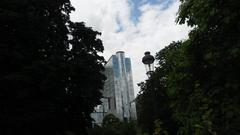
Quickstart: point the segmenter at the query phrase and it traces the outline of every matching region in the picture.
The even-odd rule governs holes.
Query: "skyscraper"
[[[102,105],[98,106],[95,110],[97,111],[92,116],[98,124],[101,121],[105,114],[111,113],[118,117],[121,121],[122,120],[136,119],[136,108],[134,100],[134,95],[133,82],[132,75],[131,62],[130,58],[125,58],[125,54],[123,51],[119,51],[115,54],[117,55],[112,55],[105,66],[105,74],[107,78],[106,82],[105,83],[103,94]]]

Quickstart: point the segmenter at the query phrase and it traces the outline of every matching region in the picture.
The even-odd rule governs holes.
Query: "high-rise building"
[[[112,55],[105,66],[105,74],[107,78],[106,82],[105,83],[103,94],[102,105],[99,106],[95,108],[96,112],[91,115],[95,119],[96,123],[101,123],[102,120],[105,115],[110,113],[115,115],[116,116],[121,120],[125,120],[136,119],[136,108],[134,100],[134,92],[132,75],[131,62],[130,58],[126,58],[124,53],[123,51],[119,51],[115,54],[117,55]]]

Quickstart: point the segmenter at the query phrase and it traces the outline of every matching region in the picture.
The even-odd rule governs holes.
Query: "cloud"
[[[154,55],[163,48],[167,45],[173,41],[181,40],[187,38],[188,33],[190,29],[185,25],[177,25],[175,21],[177,11],[178,11],[179,2],[175,0],[168,0],[172,2],[166,2],[152,3],[145,0],[141,1],[137,8],[141,13],[134,17],[138,19],[133,20],[133,11],[134,3],[127,0],[90,0],[86,1],[76,0],[71,0],[73,6],[75,7],[76,11],[70,15],[73,21],[84,21],[86,25],[91,27],[95,30],[102,32],[102,36],[100,38],[102,39],[105,49],[103,56],[107,59],[116,52],[120,50],[125,51],[127,57],[130,57],[132,61],[132,66],[135,90],[135,96],[139,90],[137,83],[144,81],[147,77],[145,73],[145,68],[141,61],[145,51],[150,51]]]

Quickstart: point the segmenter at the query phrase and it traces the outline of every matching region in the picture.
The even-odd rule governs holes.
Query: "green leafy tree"
[[[155,122],[155,127],[153,135],[168,135],[168,132],[167,131],[162,129],[162,124],[164,124],[160,121],[162,120],[155,120],[154,124]]]
[[[141,84],[142,91],[138,97],[140,109],[140,115],[147,117],[148,113],[154,116],[154,112],[147,112],[145,108],[150,106],[151,110],[156,110],[155,105],[165,98],[166,99],[157,106],[163,109],[156,112],[163,112],[167,110],[171,112],[168,117],[177,123],[177,134],[182,135],[223,135],[228,134],[235,135],[239,134],[239,126],[237,126],[240,121],[239,117],[240,115],[240,104],[239,99],[240,95],[239,88],[239,71],[240,65],[238,61],[240,56],[239,46],[240,47],[239,33],[240,31],[238,18],[240,17],[239,8],[240,4],[238,0],[222,1],[224,0],[202,0],[198,1],[192,0],[181,0],[180,8],[178,13],[177,22],[181,24],[186,23],[193,28],[189,35],[189,39],[183,42],[174,42],[162,50],[156,55],[159,65],[154,73],[145,83]],[[153,120],[161,120],[161,130],[169,133],[166,127],[170,129],[165,123],[160,115],[151,119],[146,119],[140,122],[144,125],[144,121],[153,126]],[[165,95],[155,99],[154,89]],[[150,92],[153,94],[143,96]],[[149,103],[146,103],[150,100],[153,100]]]
[[[119,119],[120,118],[118,118],[112,114],[107,114],[104,118],[102,122],[102,125],[100,126],[96,125],[92,128],[89,128],[88,131],[89,135],[122,135],[120,134],[121,128],[121,123]]]
[[[136,99],[137,103],[138,123],[142,130],[142,132],[145,132],[149,134],[153,134],[155,129],[154,127],[155,123],[155,120],[159,119],[159,120],[163,122],[162,127],[168,134],[173,134],[173,135],[177,133],[177,124],[175,120],[173,119],[172,114],[173,116],[173,111],[171,107],[171,100],[176,98],[173,97],[174,91],[168,90],[168,81],[170,77],[169,73],[173,70],[174,66],[174,64],[177,64],[175,60],[175,56],[177,56],[179,51],[179,47],[181,44],[181,42],[173,42],[167,47],[162,50],[157,54],[156,58],[161,66],[157,67],[155,71],[151,76],[145,83],[141,83],[139,84],[141,88],[140,94],[138,95]],[[176,58],[180,59],[179,57]]]
[[[105,116],[103,120],[102,125],[104,128],[109,128],[114,130],[118,130],[118,128],[120,124],[120,119],[116,117],[116,116],[112,114],[109,114]]]
[[[91,119],[90,114],[93,110],[93,107],[100,103],[101,94],[100,89],[102,89],[105,77],[102,73],[103,69],[104,58],[96,54],[103,51],[102,42],[97,37],[100,33],[92,30],[91,28],[85,27],[83,23],[72,23],[69,18],[69,13],[74,9],[68,0],[54,0],[50,1],[34,0],[25,0],[21,1],[15,0],[2,0],[0,3],[0,30],[2,34],[0,44],[0,59],[2,63],[0,74],[0,81],[1,85],[0,96],[1,100],[0,107],[0,134],[4,135],[17,134],[22,133],[27,135],[34,134],[63,134],[66,132],[71,132],[77,134],[85,134],[86,127],[90,125]]]
[[[130,121],[126,122],[127,121],[123,122],[122,122],[120,126],[120,135],[137,135],[137,131],[136,122],[134,121]]]
[[[240,53],[239,46],[240,48],[239,34],[240,30],[238,18],[240,17],[239,8],[240,4],[238,0],[225,1],[221,0],[215,0],[209,1],[205,0],[201,1],[187,0],[183,0],[179,10],[179,14],[177,20],[180,24],[187,22],[188,25],[195,27],[189,35],[189,45],[187,48],[188,56],[190,60],[194,84],[195,85],[194,92],[192,96],[193,105],[197,106],[199,109],[190,108],[192,111],[199,114],[194,118],[201,119],[201,121],[198,126],[205,130],[205,127],[212,127],[207,130],[212,134],[216,133],[220,135],[229,134],[234,135],[239,133],[239,127],[235,125],[240,122],[239,115],[240,117],[239,111],[240,105],[239,98],[240,94],[239,89],[240,89],[239,72],[240,65],[238,61],[240,57]]]
[[[132,121],[126,122],[127,121],[121,122],[119,118],[118,118],[112,114],[109,114],[105,116],[102,123],[102,127],[98,126],[93,127],[88,130],[89,135],[136,135],[137,133],[136,129],[136,125],[135,122]]]

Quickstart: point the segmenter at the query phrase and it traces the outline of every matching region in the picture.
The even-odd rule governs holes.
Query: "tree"
[[[118,118],[112,114],[109,114],[105,116],[102,123],[102,127],[96,126],[95,127],[88,130],[88,133],[91,135],[123,135],[136,135],[136,127],[134,122],[133,121],[125,122],[127,121],[121,122],[119,118]]]
[[[30,0],[19,1],[15,0],[4,0],[0,2],[0,31],[4,34],[1,34],[0,49],[1,54],[0,59],[2,63],[0,74],[0,81],[1,85],[0,96],[1,100],[0,107],[0,134],[14,134],[18,133],[31,134],[62,134],[68,131],[79,134],[84,134],[88,125],[90,125],[91,119],[90,114],[93,110],[93,107],[100,103],[101,94],[100,90],[103,88],[103,84],[105,77],[102,73],[103,69],[104,58],[97,54],[103,51],[102,42],[97,37],[100,33],[89,28],[85,27],[83,23],[74,23],[69,20],[69,13],[74,9],[68,0],[54,1]]]
[[[198,125],[201,127],[212,127],[207,131],[211,132],[215,132],[220,135],[229,134],[234,135],[239,133],[239,127],[235,125],[240,122],[239,116],[240,116],[239,112],[240,104],[239,98],[240,94],[239,89],[240,83],[238,78],[240,65],[238,61],[240,57],[240,51],[239,49],[240,45],[239,36],[240,28],[238,18],[240,17],[239,8],[240,4],[238,0],[225,1],[221,0],[215,0],[209,1],[205,0],[201,1],[187,0],[181,0],[182,4],[181,4],[177,20],[181,24],[187,22],[188,25],[195,27],[189,35],[189,45],[187,48],[188,55],[191,66],[194,84],[195,86],[192,98],[194,105],[199,107],[199,109],[190,108],[195,112],[199,111],[198,117],[201,121]]]
[[[173,118],[173,110],[171,107],[171,100],[175,99],[173,95],[174,95],[174,91],[168,89],[170,74],[173,70],[174,67],[181,58],[177,55],[181,55],[180,50],[181,52],[180,48],[181,42],[174,42],[162,50],[156,55],[156,59],[158,60],[160,66],[156,68],[155,72],[154,72],[148,80],[147,79],[145,83],[140,83],[141,90],[139,95],[138,95],[136,99],[137,103],[138,123],[142,130],[142,132],[145,132],[149,134],[153,134],[155,129],[155,124],[156,120],[163,123],[161,126],[162,129],[166,131],[169,135],[173,134],[173,135],[177,133],[177,129],[178,125],[174,119]]]
[[[112,114],[109,114],[105,116],[103,120],[102,125],[104,128],[110,128],[108,129],[118,130],[119,124],[120,126],[120,119],[116,117],[116,116]]]
[[[143,113],[146,107],[150,106],[151,110],[156,110],[155,104],[160,104],[156,106],[163,108],[158,112],[163,112],[167,110],[171,112],[167,117],[177,123],[177,134],[184,135],[223,135],[228,134],[235,135],[239,134],[239,126],[237,126],[240,121],[239,117],[240,115],[240,102],[239,98],[240,94],[239,89],[240,83],[238,78],[240,65],[238,61],[240,57],[240,42],[239,38],[240,28],[238,18],[240,17],[239,8],[240,4],[238,0],[222,1],[224,0],[213,0],[209,1],[205,0],[198,1],[192,0],[181,0],[180,8],[178,13],[177,22],[181,24],[186,23],[194,28],[189,34],[189,39],[183,42],[174,42],[157,53],[156,58],[158,60],[159,66],[150,78],[141,86],[142,92],[138,97],[141,108],[140,114],[146,117],[148,113],[155,114],[154,112]],[[157,120],[160,125],[161,129],[165,134],[172,128],[163,121],[162,115],[146,120],[153,125],[153,120]],[[155,99],[154,90],[160,92],[163,96]],[[150,92],[151,96],[143,96]],[[148,100],[153,100],[149,103],[147,103]]]

